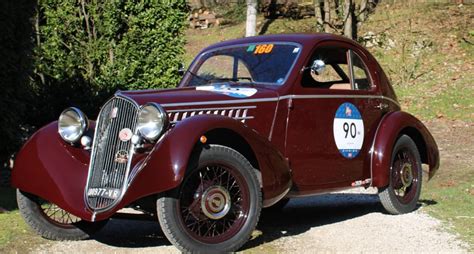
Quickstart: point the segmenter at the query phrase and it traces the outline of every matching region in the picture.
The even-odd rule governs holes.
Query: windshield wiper
[[[202,77],[195,73],[189,70],[185,71],[189,73],[193,76],[205,82],[205,84],[209,84],[215,82],[229,82],[230,85],[239,84],[246,85],[250,85],[254,86],[255,84],[252,80],[252,78],[250,77],[245,77],[227,78],[223,78],[225,77],[219,78],[206,78]],[[247,80],[250,82],[239,82],[239,80]]]
[[[188,69],[186,72],[187,72],[192,75],[192,76],[197,78],[206,82],[206,84],[210,82],[211,81],[213,80],[202,77],[197,74],[193,72]]]
[[[210,79],[211,83],[213,81],[222,81],[227,82],[225,81],[239,82],[239,80],[248,80],[253,83],[251,77],[237,77],[235,78],[216,78]]]

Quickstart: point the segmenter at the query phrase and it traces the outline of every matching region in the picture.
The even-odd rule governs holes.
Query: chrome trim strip
[[[257,107],[255,106],[243,106],[239,107],[229,107],[211,108],[193,108],[187,109],[171,110],[167,110],[168,113],[182,112],[195,111],[208,111],[221,110],[240,109],[253,109]],[[162,106],[165,105],[167,104],[162,104]]]
[[[164,104],[160,104],[164,107],[172,107],[189,106],[208,105],[212,105],[233,104],[249,103],[258,102],[263,102],[278,101],[278,100],[277,96],[273,98],[268,98],[248,99],[242,99],[230,100],[212,101],[192,102],[172,103]]]
[[[270,129],[269,136],[268,135],[268,140],[271,141],[272,139],[273,132],[276,121],[276,119],[278,111],[280,105],[280,101],[277,101],[277,103],[275,107],[274,114],[274,115]]]
[[[391,101],[393,103],[399,106],[400,106],[398,102],[388,97],[387,97],[380,95],[284,95],[286,96],[281,96],[280,99],[287,99],[291,98],[296,99],[307,99],[320,98],[324,99],[335,98],[351,98],[370,99],[379,99]]]
[[[212,101],[190,102],[160,104],[164,107],[178,107],[182,106],[205,105],[211,105],[234,104],[248,103],[265,102],[271,102],[283,100],[288,99],[314,99],[345,98],[378,99],[387,100],[395,104],[400,107],[399,103],[391,98],[380,95],[286,95],[284,96],[268,98],[244,99],[228,100]]]

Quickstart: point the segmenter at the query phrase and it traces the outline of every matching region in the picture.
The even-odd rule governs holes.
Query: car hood
[[[131,91],[121,91],[117,93],[132,99],[141,105],[151,102],[157,103],[161,105],[166,109],[178,107],[216,105],[229,105],[253,103],[271,101],[278,101],[278,93],[274,90],[266,88],[258,87],[241,86],[221,84],[214,84],[216,85],[194,87],[190,87],[155,90]]]
[[[277,92],[269,88],[258,87],[240,86],[221,84],[215,84],[211,86],[192,87],[169,89],[141,91],[134,91],[120,92],[121,95],[132,99],[141,105],[151,102],[159,103],[167,112],[171,123],[173,124],[195,115],[208,114],[220,115],[230,117],[241,122],[264,136],[270,138],[276,115],[279,97]]]

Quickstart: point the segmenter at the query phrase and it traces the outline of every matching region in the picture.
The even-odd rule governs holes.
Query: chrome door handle
[[[388,109],[389,105],[385,103],[381,103],[377,105],[376,104],[375,108],[382,110]]]

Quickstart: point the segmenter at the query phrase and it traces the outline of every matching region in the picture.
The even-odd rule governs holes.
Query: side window
[[[367,68],[358,55],[351,50],[351,61],[353,68],[354,85],[354,89],[359,90],[370,90],[372,86],[371,82]]]
[[[325,67],[326,68],[323,73],[318,74],[314,72],[311,72],[311,75],[314,80],[321,83],[328,83],[333,82],[333,83],[337,82],[341,82],[343,81],[342,76],[338,74],[336,70],[333,66],[330,65]],[[344,70],[348,70],[348,68],[346,64],[339,64],[337,66],[347,75],[346,71]]]
[[[317,49],[306,66],[302,74],[302,86],[304,87],[351,90],[350,74],[348,60],[348,50],[334,47],[323,47],[318,49]]]

